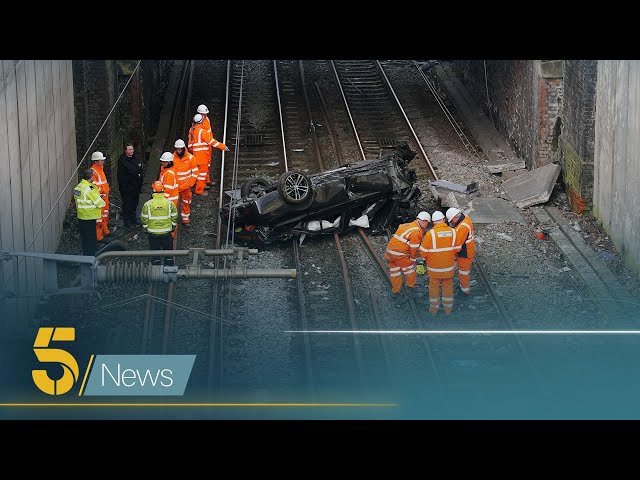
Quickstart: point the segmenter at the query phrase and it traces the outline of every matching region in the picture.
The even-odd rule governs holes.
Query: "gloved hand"
[[[224,151],[230,151],[229,147],[227,146],[226,145]]]

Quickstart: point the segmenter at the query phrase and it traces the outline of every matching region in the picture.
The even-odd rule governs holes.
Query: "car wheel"
[[[257,197],[268,187],[273,183],[273,179],[265,175],[255,175],[257,176],[251,177],[244,182],[241,187],[241,193],[242,197],[248,197],[252,194]]]
[[[293,171],[289,171],[282,174],[279,178],[277,189],[280,195],[286,203],[294,205],[305,203],[312,195],[312,188],[311,181],[308,176],[301,172]]]

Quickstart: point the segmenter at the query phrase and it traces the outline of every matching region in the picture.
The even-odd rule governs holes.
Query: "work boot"
[[[449,308],[446,307],[445,306],[444,311],[446,315],[450,315],[452,313],[453,309],[454,308]]]
[[[204,189],[206,190],[210,190],[211,189],[211,185],[210,184],[206,184],[208,185],[205,185]]]
[[[189,229],[190,227],[190,223],[188,222],[184,222],[181,224],[184,228]]]
[[[438,312],[438,308],[429,307],[429,312],[432,316],[436,316]]]

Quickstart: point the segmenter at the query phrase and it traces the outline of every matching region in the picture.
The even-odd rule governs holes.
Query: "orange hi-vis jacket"
[[[179,188],[179,190],[184,190],[191,187],[195,184],[198,173],[199,170],[194,157],[185,148],[185,152],[182,158],[179,157],[174,150],[174,154],[173,161],[177,177]]]
[[[416,219],[415,221],[408,223],[399,225],[396,233],[392,236],[387,245],[386,252],[391,255],[399,257],[405,256],[414,262],[416,261],[419,247],[424,233]]]
[[[460,250],[460,246],[456,246],[456,234],[455,230],[444,223],[436,223],[432,229],[425,234],[420,247],[420,255],[425,258],[427,269],[427,273],[430,278],[450,278],[454,276],[455,272],[455,255]]]
[[[211,146],[214,142],[211,132],[207,132],[204,126],[196,123],[191,127],[189,131],[187,148],[194,156],[198,165],[207,165],[211,158]]]
[[[168,168],[161,168],[159,179],[163,184],[164,188],[164,196],[176,204],[178,203],[179,191],[179,186],[177,178],[177,174],[175,170],[175,165]]]
[[[469,217],[463,214],[462,214],[460,219],[456,225],[452,225],[456,232],[457,242],[461,247],[458,257],[474,259],[475,253],[474,230],[473,225]]]
[[[210,121],[208,115],[204,115],[201,123],[204,128],[208,134],[212,134],[211,126]]]
[[[94,171],[92,182],[99,190],[101,196],[105,196],[109,194],[110,188],[106,178],[106,174],[104,172],[104,166],[92,165],[90,168]]]

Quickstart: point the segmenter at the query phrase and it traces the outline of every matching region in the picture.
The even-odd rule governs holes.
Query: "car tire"
[[[284,202],[291,205],[298,205],[306,203],[312,196],[313,192],[310,178],[302,172],[296,171],[289,171],[284,173],[279,177],[277,189]]]
[[[258,174],[258,175],[251,177],[244,182],[241,187],[241,193],[242,197],[248,197],[252,194],[258,195],[260,187],[266,188],[273,184],[274,180],[266,175]]]

